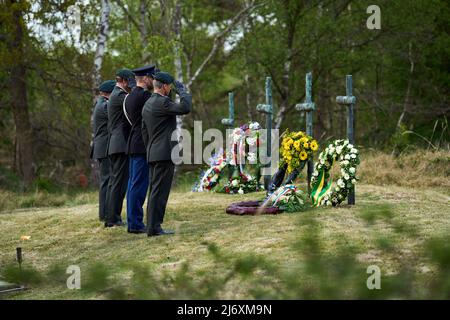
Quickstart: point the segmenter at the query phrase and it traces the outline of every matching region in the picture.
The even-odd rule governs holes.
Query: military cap
[[[125,79],[134,78],[135,74],[130,70],[125,68],[124,69],[120,69],[116,72],[116,76],[120,77]]]
[[[112,80],[107,80],[100,84],[99,89],[98,87],[99,91],[110,93],[111,92],[112,92],[116,84],[116,81]]]
[[[156,72],[158,72],[155,70],[158,70],[155,65],[148,65],[139,68],[133,69],[132,72],[137,76],[149,76],[153,77]]]
[[[172,84],[174,81],[174,79],[169,73],[160,71],[161,72],[156,73],[153,78],[165,84]]]

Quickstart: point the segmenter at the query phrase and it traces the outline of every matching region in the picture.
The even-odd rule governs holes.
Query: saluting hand
[[[181,95],[185,93],[186,92],[186,88],[184,84],[177,80],[175,80],[174,83],[175,90],[178,95]]]

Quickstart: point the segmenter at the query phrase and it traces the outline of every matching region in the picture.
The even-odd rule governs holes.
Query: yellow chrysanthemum
[[[294,144],[295,149],[299,151],[300,151],[300,141],[295,141]]]
[[[300,152],[300,160],[302,160],[302,161],[306,160],[308,155],[307,154],[305,151],[301,151],[303,152]]]
[[[300,132],[295,133],[293,137],[295,138],[299,138],[303,136],[303,132],[299,131]]]
[[[303,144],[307,142],[308,142],[308,138],[307,137],[303,137],[299,140],[301,144]]]
[[[314,140],[312,141],[310,146],[312,151],[317,151],[318,149],[318,145],[316,141]]]
[[[309,142],[305,142],[304,144],[303,142],[303,147],[306,149],[308,149],[310,146]]]

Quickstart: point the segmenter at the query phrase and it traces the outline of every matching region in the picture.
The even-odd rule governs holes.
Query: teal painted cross
[[[316,105],[312,101],[312,73],[310,72],[305,75],[305,102],[295,105],[296,110],[306,113],[306,134],[312,137],[313,135],[313,113],[316,109]],[[308,160],[307,173],[307,177],[308,193],[312,192],[310,188],[311,188],[310,183],[313,171],[314,163],[312,158]]]
[[[352,81],[352,75],[346,75],[346,96],[337,96],[336,101],[338,104],[347,106],[347,138],[351,144],[355,144],[354,133],[354,110],[356,103],[356,98],[353,94]],[[355,192],[354,187],[349,194],[348,199],[348,205],[355,205]]]
[[[233,92],[229,92],[228,97],[229,95],[229,117],[227,118],[222,119],[221,123],[224,125],[229,127],[232,128],[234,127],[234,94]]]
[[[272,93],[271,82],[271,77],[266,77],[265,85],[266,103],[264,104],[258,104],[256,108],[258,112],[265,114],[266,118],[266,135],[267,147],[267,156],[270,160],[271,154],[271,131],[272,127],[273,105]],[[265,190],[268,190],[269,185],[271,177],[270,175],[264,175],[264,186]],[[269,159],[269,163],[265,166],[270,168],[271,163]]]

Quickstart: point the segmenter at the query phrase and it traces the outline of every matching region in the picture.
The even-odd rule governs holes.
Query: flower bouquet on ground
[[[219,183],[222,172],[228,164],[225,156],[222,151],[210,157],[210,168],[207,170],[201,173],[199,181],[193,186],[192,191],[197,192],[210,191]]]
[[[281,210],[287,212],[294,212],[305,211],[309,206],[309,198],[307,194],[292,184],[288,184],[281,187],[276,190],[270,197],[266,202],[270,204],[275,207],[277,207]]]
[[[280,162],[280,167],[287,165],[287,173],[291,173],[295,169],[301,167],[302,163],[313,157],[313,153],[318,150],[318,145],[317,141],[310,136],[301,131],[295,132],[291,132],[287,129],[283,134],[283,138],[280,151],[282,158]]]
[[[250,192],[254,192],[264,190],[263,185],[260,185],[258,181],[254,177],[249,174],[244,173],[240,172],[237,176],[235,175],[223,186],[217,191],[221,193],[234,194],[245,194]]]

